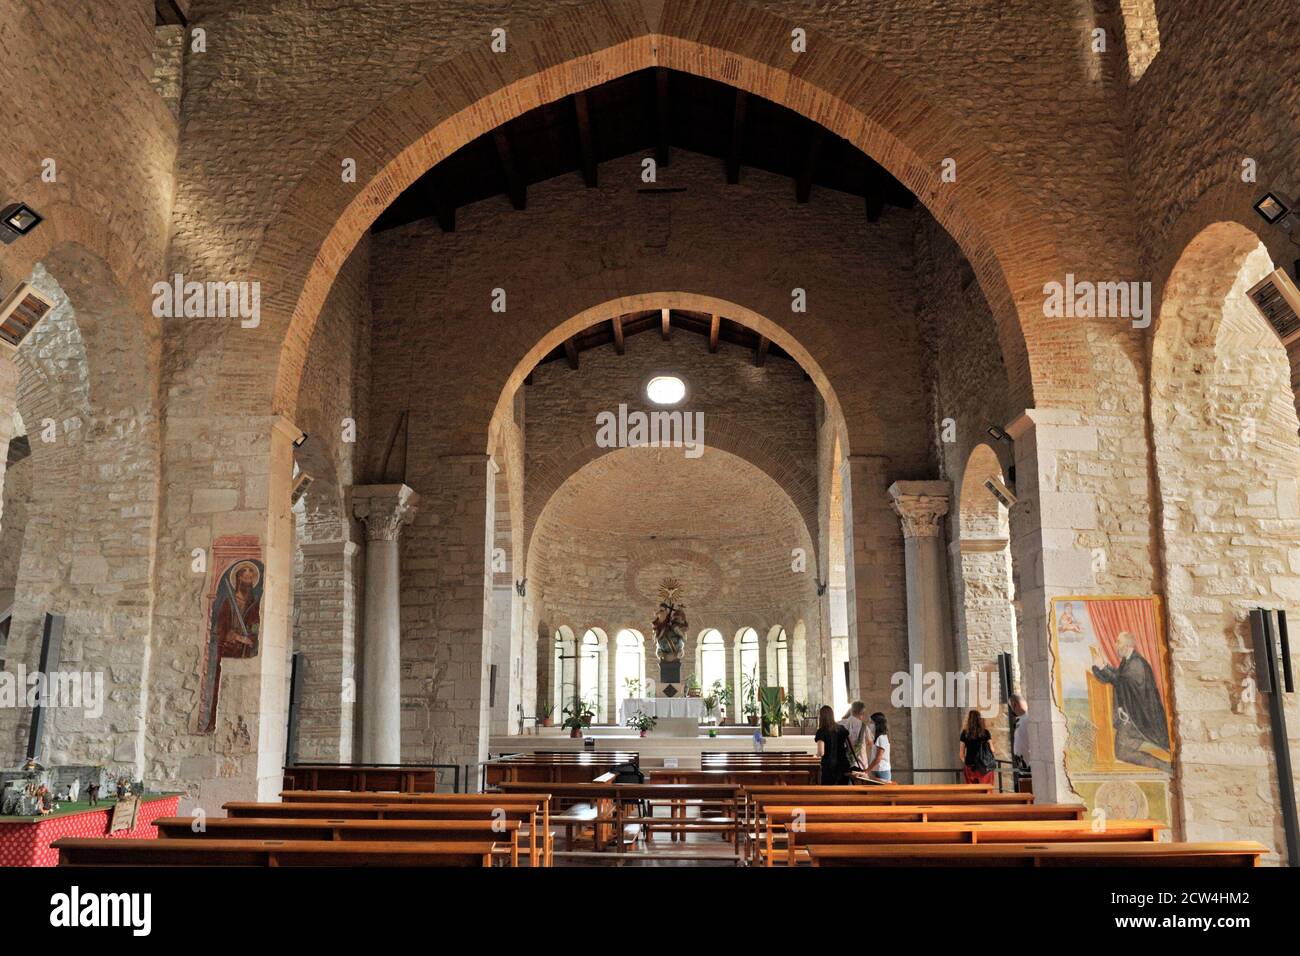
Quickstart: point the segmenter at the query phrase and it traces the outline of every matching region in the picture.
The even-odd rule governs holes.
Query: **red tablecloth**
[[[51,848],[50,843],[62,837],[102,837],[146,839],[156,837],[157,831],[152,821],[160,817],[177,815],[179,795],[143,798],[137,816],[136,827],[109,835],[108,830],[114,804],[110,801],[102,807],[40,820],[20,821],[0,817],[0,866],[57,866],[59,852]]]

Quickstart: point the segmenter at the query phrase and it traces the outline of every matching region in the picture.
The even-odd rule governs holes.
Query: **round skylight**
[[[664,405],[670,405],[678,403],[684,398],[686,390],[684,382],[675,376],[656,376],[649,381],[646,387],[646,393],[649,400],[655,404]]]

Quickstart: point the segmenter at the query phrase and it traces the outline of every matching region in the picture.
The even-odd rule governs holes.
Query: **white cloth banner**
[[[699,721],[703,721],[706,713],[702,698],[682,697],[680,698],[629,698],[622,701],[620,708],[620,724],[626,726],[628,720],[639,712],[655,718],[685,718],[692,717]]]

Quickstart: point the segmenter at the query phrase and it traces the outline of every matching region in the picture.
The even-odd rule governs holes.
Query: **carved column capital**
[[[905,539],[939,537],[941,533],[941,518],[948,513],[951,487],[947,481],[900,481],[892,484],[889,489],[892,509],[900,516]]]
[[[399,537],[402,526],[411,522],[414,518],[418,496],[410,487],[404,484],[354,486],[350,489],[353,515],[364,524],[367,541],[395,540]]]

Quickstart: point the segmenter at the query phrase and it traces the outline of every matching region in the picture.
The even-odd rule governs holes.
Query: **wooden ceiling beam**
[[[456,207],[448,200],[446,191],[437,187],[433,181],[435,175],[432,171],[417,181],[417,188],[420,198],[427,209],[436,217],[440,227],[444,233],[450,233],[455,231],[455,219]]]
[[[810,196],[816,164],[823,143],[825,130],[819,125],[815,125],[811,131],[808,142],[803,166],[796,180],[796,201],[801,204],[808,203]]]
[[[758,343],[754,355],[754,362],[755,366],[760,367],[764,366],[770,345],[769,339],[765,336],[759,335]]]
[[[586,188],[595,188],[597,184],[597,163],[594,150],[587,96],[585,92],[577,92],[573,97],[578,126],[583,179]]]
[[[709,353],[717,353],[719,345],[720,325],[720,316],[714,313],[711,317],[709,336]]]
[[[661,67],[656,69],[656,139],[655,156],[657,165],[665,167],[669,166],[671,161],[670,128],[669,69]]]
[[[661,310],[661,334],[664,341],[669,340],[671,335],[671,330],[670,309],[665,308]]]
[[[507,193],[514,209],[523,211],[526,207],[526,185],[520,175],[515,162],[506,125],[494,130],[494,139],[503,174],[507,187]]]
[[[155,0],[155,26],[176,25],[183,27],[188,27],[188,20],[184,9],[174,0]]]
[[[731,136],[726,166],[727,183],[731,185],[738,184],[740,176],[740,155],[743,142],[747,95],[744,90],[736,89],[733,112]]]
[[[611,320],[615,350],[618,355],[623,355],[625,352],[625,347],[622,315],[616,315]]]
[[[571,369],[576,371],[579,367],[579,351],[576,344],[575,338],[572,336],[564,340],[563,346],[568,364]]]

